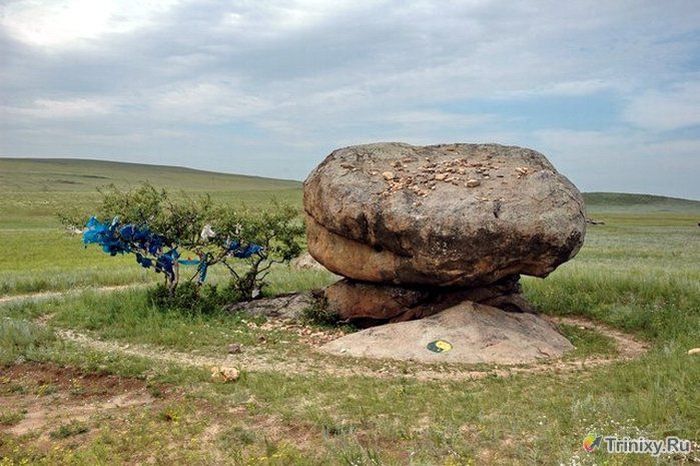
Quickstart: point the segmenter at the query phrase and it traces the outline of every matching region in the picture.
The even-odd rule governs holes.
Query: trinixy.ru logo
[[[604,436],[589,434],[584,438],[582,446],[584,450],[590,453],[602,446],[607,453],[624,454],[647,454],[656,457],[663,455],[667,455],[678,454],[682,455],[691,453],[698,450],[698,446],[692,441],[673,436],[669,436],[662,440],[657,440],[642,438],[620,438],[612,436]]]
[[[588,434],[583,441],[583,449],[589,453],[593,451],[600,446],[602,440],[602,436],[597,436],[593,434]]]

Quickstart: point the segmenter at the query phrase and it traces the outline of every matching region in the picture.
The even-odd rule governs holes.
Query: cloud
[[[198,81],[177,84],[160,89],[155,93],[149,103],[153,116],[161,120],[199,123],[206,124],[221,124],[261,113],[272,108],[274,104],[263,97],[259,97],[242,91],[235,83],[224,81],[219,82]]]
[[[550,130],[540,131],[535,134],[535,143],[541,151],[548,155],[558,168],[583,189],[590,191],[623,191],[639,193],[659,192],[670,195],[696,197],[697,174],[700,170],[700,136],[691,139],[657,140],[655,135],[641,130],[631,131],[621,129],[613,131],[588,131]]]
[[[0,18],[0,25],[18,40],[34,46],[51,47],[72,46],[81,41],[84,45],[87,40],[93,40],[107,34],[123,34],[150,25],[157,15],[176,3],[172,0],[151,0],[144,2],[129,0],[58,0],[53,2],[31,1],[21,1],[9,2],[2,7]]]
[[[408,142],[487,141],[529,145],[548,151],[583,187],[598,181],[585,160],[595,155],[599,167],[615,166],[619,176],[611,179],[609,189],[626,190],[635,171],[654,172],[653,163],[685,164],[698,138],[700,11],[692,1],[543,2],[490,0],[450,1],[400,1],[242,0],[234,2],[191,0],[146,2],[62,0],[51,3],[22,0],[0,5],[0,113],[0,153],[6,155],[71,155],[192,165],[203,168],[302,178],[324,155],[337,146],[375,140],[404,140]],[[672,192],[678,186],[650,178],[649,191]],[[699,189],[690,187],[682,194],[700,197]],[[649,152],[644,147],[666,148]],[[634,162],[644,156],[646,165]]]
[[[530,98],[544,96],[582,96],[589,95],[614,88],[614,84],[601,79],[590,79],[588,80],[578,80],[557,82],[540,87],[535,87],[531,89],[519,90],[505,93],[500,96],[502,98],[512,98],[523,97]]]
[[[31,117],[39,119],[73,119],[88,118],[97,116],[110,114],[113,110],[113,104],[106,99],[96,98],[75,98],[73,99],[37,99],[28,106],[24,107],[0,107],[0,113],[5,113],[9,116],[18,116]]]
[[[632,98],[624,113],[625,120],[635,125],[653,131],[667,131],[696,126],[700,126],[700,81],[675,84],[668,90],[650,90]]]

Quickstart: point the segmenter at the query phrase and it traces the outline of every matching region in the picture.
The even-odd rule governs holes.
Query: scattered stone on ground
[[[236,354],[241,352],[242,350],[242,345],[237,343],[233,343],[228,345],[228,353],[231,354]]]
[[[479,180],[475,179],[469,179],[464,185],[470,188],[471,188],[479,186],[481,183]]]
[[[506,312],[496,308],[464,301],[434,315],[423,319],[382,325],[344,336],[325,345],[320,349],[331,354],[366,358],[389,359],[427,363],[463,363],[514,364],[529,363],[545,358],[561,357],[566,351],[573,349],[573,345],[545,320],[533,314]]]
[[[346,334],[348,330],[338,327],[330,327],[320,328],[312,327],[303,322],[298,319],[278,318],[271,318],[262,323],[248,322],[248,327],[252,329],[256,329],[268,332],[280,331],[290,333],[296,336],[298,342],[316,347],[340,337]]]
[[[237,369],[229,367],[222,367],[216,366],[211,368],[211,377],[213,381],[226,383],[236,381],[239,377],[239,372]]]
[[[700,354],[700,348],[693,348],[688,351],[688,355],[695,355]]]

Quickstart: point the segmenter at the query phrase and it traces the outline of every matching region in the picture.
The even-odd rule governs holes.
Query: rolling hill
[[[219,201],[236,205],[259,206],[275,200],[297,206],[301,206],[301,182],[295,181],[210,172],[179,167],[74,159],[34,159],[0,158],[0,233],[5,229],[54,228],[59,226],[57,212],[73,208],[90,211],[98,204],[100,197],[96,189],[113,183],[122,189],[135,186],[147,181],[157,187],[166,188],[172,192],[207,193]]]
[[[258,191],[295,190],[301,188],[301,183],[296,181],[211,172],[179,167],[91,160],[67,159],[42,159],[0,158],[0,192],[55,191],[94,191],[98,187],[113,183],[121,187],[137,185],[145,181],[175,190],[196,191]]]
[[[182,190],[191,192],[204,191],[215,193],[235,193],[246,199],[256,199],[256,193],[278,193],[283,197],[288,197],[298,202],[300,198],[301,183],[297,181],[203,171],[181,167],[92,160],[61,159],[0,158],[0,193],[61,192],[65,193],[86,192],[94,193],[96,188],[112,183],[121,187],[135,186],[145,181],[174,190]],[[584,194],[587,207],[592,211],[601,212],[630,211],[700,213],[700,201],[646,194],[594,192]]]
[[[589,210],[603,212],[608,211],[655,212],[675,212],[700,213],[700,201],[647,194],[616,193],[602,192],[583,193],[586,205]]]

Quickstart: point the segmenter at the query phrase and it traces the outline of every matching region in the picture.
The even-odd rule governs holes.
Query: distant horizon
[[[135,162],[118,160],[72,157],[57,156],[53,157],[11,156],[5,155],[0,155],[0,159],[23,160],[60,161],[79,161],[105,163],[111,163],[135,165],[143,165],[153,167],[157,167],[174,168],[214,174],[247,176],[245,177],[294,182],[303,183],[304,179],[284,178],[278,178],[255,174],[204,169],[183,165],[178,165],[158,163],[140,162]],[[584,194],[611,194],[634,195],[646,195],[686,201],[700,202],[700,198],[681,197],[662,193],[652,192],[636,192],[605,190],[588,191],[578,188]]]

